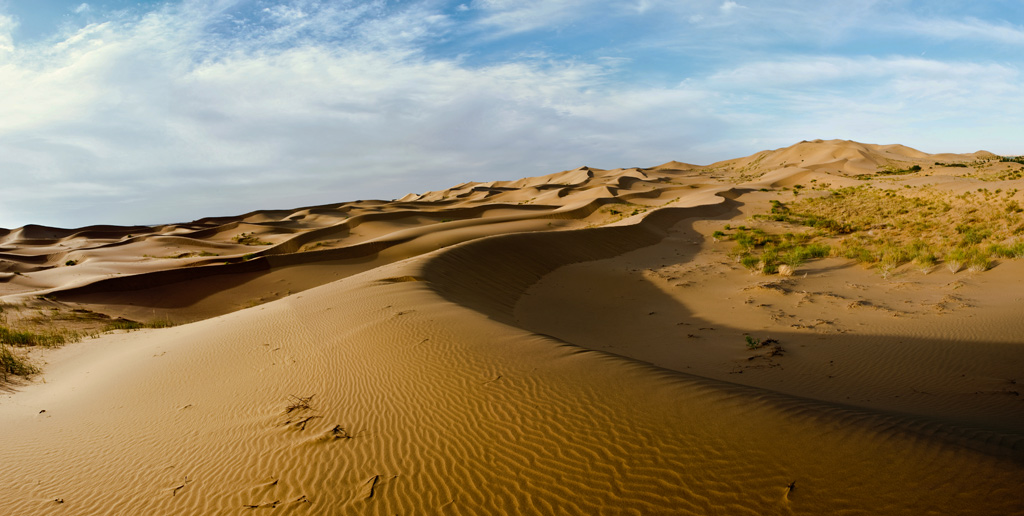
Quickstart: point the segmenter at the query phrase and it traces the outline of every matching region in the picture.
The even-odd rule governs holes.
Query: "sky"
[[[982,149],[1005,155],[1024,155],[1024,1],[870,0],[480,0],[280,1],[276,0],[134,1],[0,0],[0,227],[155,224],[362,199],[390,199],[458,184],[541,175],[586,165],[601,168],[652,166],[673,160],[705,164],[818,138],[904,144],[928,152],[971,152]]]

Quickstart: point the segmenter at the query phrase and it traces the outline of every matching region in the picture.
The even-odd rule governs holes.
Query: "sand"
[[[519,180],[469,184],[389,201],[361,201],[149,227],[100,227],[66,230],[34,226],[0,231],[0,298],[9,324],[39,324],[40,314],[50,314],[49,325],[83,327],[119,317],[141,322],[174,321],[170,328],[107,332],[60,348],[30,350],[42,372],[4,385],[0,401],[0,514],[247,514],[253,511],[304,514],[1024,514],[1024,400],[1019,394],[1024,352],[1019,311],[1024,261],[1002,260],[988,272],[919,271],[907,264],[886,275],[838,256],[809,262],[787,277],[750,273],[729,256],[730,243],[710,236],[725,224],[747,224],[774,199],[791,199],[796,184],[858,185],[885,165],[920,163],[924,172],[874,179],[872,189],[962,191],[1018,188],[1019,179],[981,179],[1013,164],[944,168],[933,162],[978,162],[988,155],[930,155],[904,147],[817,140],[703,167],[676,162],[645,169],[579,169]],[[746,349],[746,336],[777,339],[782,352]]]

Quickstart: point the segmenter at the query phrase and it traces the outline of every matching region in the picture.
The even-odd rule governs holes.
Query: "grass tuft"
[[[8,375],[27,376],[39,372],[38,368],[33,365],[25,358],[15,353],[12,348],[4,344],[0,343],[0,372],[3,376],[4,381],[8,381]]]
[[[12,329],[5,326],[0,326],[0,344],[21,347],[37,346],[46,347],[58,347],[63,345],[70,340],[74,340],[75,335],[68,332],[53,331],[39,332]]]

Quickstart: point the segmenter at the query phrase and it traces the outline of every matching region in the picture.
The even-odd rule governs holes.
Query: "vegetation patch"
[[[165,328],[174,326],[173,322],[167,319],[160,319],[145,323],[127,319],[119,318],[112,321],[104,327],[103,331],[111,331],[120,330],[129,331],[147,328]]]
[[[31,364],[27,359],[13,351],[12,347],[6,345],[0,342],[0,374],[2,374],[4,382],[8,380],[8,375],[27,376],[38,372],[38,368]]]
[[[9,375],[26,376],[39,372],[37,368],[19,350],[32,347],[54,348],[79,341],[86,336],[95,336],[103,332],[115,330],[131,330],[143,328],[162,328],[174,325],[169,319],[159,319],[145,323],[120,318],[112,320],[107,315],[82,309],[62,309],[57,307],[37,308],[30,308],[23,305],[0,305],[0,379],[7,381]]]
[[[930,193],[919,196],[905,196],[889,191],[861,186],[832,191],[828,196],[797,201],[787,205],[775,200],[769,213],[755,216],[756,219],[776,221],[813,228],[813,232],[795,240],[794,245],[803,245],[811,239],[824,238],[835,244],[830,248],[833,255],[850,259],[878,269],[884,276],[906,263],[913,263],[926,272],[944,262],[953,273],[966,269],[977,272],[988,270],[994,265],[994,258],[1024,258],[1024,209],[1013,197],[1018,192],[981,189],[955,196]],[[787,242],[786,235],[753,237],[743,235],[737,242],[770,243]],[[742,264],[750,266],[753,260],[737,249]],[[756,266],[768,271],[773,270],[766,264]],[[818,256],[818,251],[803,258]],[[961,221],[950,225],[949,220]]]
[[[77,335],[64,331],[47,331],[39,332],[24,330],[17,330],[4,326],[0,326],[0,344],[22,347],[36,346],[47,347],[59,347],[72,340],[78,340]]]
[[[271,242],[264,241],[260,240],[258,236],[253,233],[241,233],[240,235],[236,235],[233,239],[234,242],[240,244],[250,246],[254,246],[271,245]]]
[[[14,349],[33,346],[58,347],[69,341],[74,335],[69,332],[52,331],[40,332],[13,329],[0,324],[0,374],[5,382],[9,375],[22,376],[27,376],[38,372],[38,368],[25,357]]]
[[[731,235],[719,230],[712,234],[714,238],[724,240],[730,240],[736,243],[730,253],[737,261],[749,270],[767,274],[791,274],[801,265],[810,260],[830,256],[830,247],[826,244],[811,241],[815,236],[808,233],[794,233],[772,234],[758,228],[748,228],[740,225]]]

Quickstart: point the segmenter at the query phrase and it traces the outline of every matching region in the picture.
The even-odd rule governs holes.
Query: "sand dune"
[[[28,351],[43,371],[27,380],[10,380],[0,398],[0,512],[7,514],[246,514],[252,511],[329,514],[1024,514],[1024,404],[1017,382],[1024,365],[1018,289],[1024,262],[1002,257],[985,273],[940,268],[955,257],[922,271],[908,260],[889,269],[886,255],[868,268],[838,254],[802,263],[792,275],[752,274],[731,254],[739,225],[762,228],[771,234],[806,230],[784,221],[753,217],[855,184],[879,203],[948,198],[969,191],[1019,188],[1018,165],[985,155],[930,155],[904,147],[817,140],[703,167],[674,161],[657,167],[610,170],[583,167],[546,176],[463,185],[388,201],[359,201],[147,227],[62,229],[34,226],[0,231],[0,313],[9,325],[34,328],[114,318],[180,323],[170,328],[107,333],[56,349]],[[775,343],[748,350],[747,338]],[[1016,192],[997,198],[1013,207]],[[864,228],[877,236],[892,228]]]

